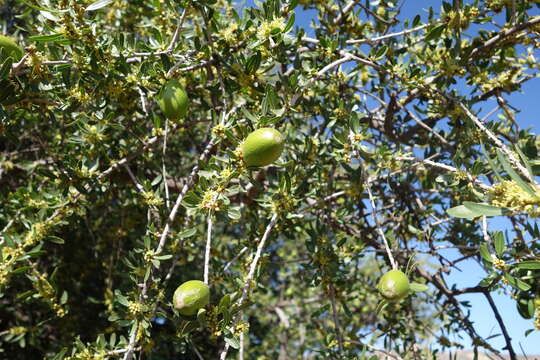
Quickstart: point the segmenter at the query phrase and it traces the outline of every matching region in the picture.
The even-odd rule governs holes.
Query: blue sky
[[[491,294],[498,307],[513,341],[514,348],[518,354],[522,354],[522,349],[525,354],[540,354],[540,332],[536,331],[525,337],[524,332],[534,326],[532,320],[524,320],[517,312],[514,301],[508,295],[495,292]],[[540,122],[538,118],[538,107],[533,105],[538,102],[538,95],[540,91],[540,79],[536,78],[524,84],[522,91],[507,97],[510,104],[521,110],[516,117],[520,128],[532,128],[535,134],[540,134]],[[479,294],[461,295],[459,301],[469,301],[471,305],[471,318],[480,335],[485,338],[495,334],[500,334],[500,329],[484,296]],[[461,271],[453,270],[447,278],[448,285],[456,284],[458,288],[474,286],[486,275],[484,271],[475,261],[461,262],[460,267]],[[442,1],[401,0],[398,4],[402,5],[400,19],[412,19],[419,13],[423,21],[427,19],[426,7],[432,6],[437,13],[440,8]],[[309,28],[314,16],[314,11],[304,12],[298,7],[296,11],[296,26],[303,27],[309,36],[314,34]],[[489,222],[489,231],[509,229],[507,221],[495,218]],[[502,349],[505,344],[502,335],[488,341],[497,349]],[[463,339],[467,339],[464,343],[466,347],[470,345],[467,335],[463,334]],[[450,257],[460,255],[449,250],[446,254]],[[255,6],[253,0],[246,0],[246,6]],[[463,343],[462,339],[454,338],[456,342]]]

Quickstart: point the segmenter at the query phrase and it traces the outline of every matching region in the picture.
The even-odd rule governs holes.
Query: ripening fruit
[[[187,94],[183,87],[177,79],[171,79],[164,85],[159,94],[158,104],[167,118],[171,120],[177,120],[183,118],[187,114],[188,100]]]
[[[280,132],[272,128],[261,128],[248,135],[248,136],[244,141],[242,145],[242,152],[244,161],[248,167],[263,166],[269,165],[279,158],[284,148],[284,139]]]
[[[192,316],[196,314],[200,308],[202,308],[208,304],[210,295],[209,288],[204,282],[197,280],[190,280],[180,285],[176,290],[173,297],[173,307],[178,310],[180,314],[187,316]]]
[[[0,62],[4,62],[8,57],[12,57],[12,62],[18,62],[23,56],[24,52],[20,46],[12,39],[6,36],[0,35],[0,48],[2,49],[2,53],[0,58]]]
[[[382,276],[379,282],[377,287],[382,296],[386,299],[390,301],[398,301],[404,298],[409,294],[410,286],[409,281],[407,277],[402,271],[396,270],[391,270]]]

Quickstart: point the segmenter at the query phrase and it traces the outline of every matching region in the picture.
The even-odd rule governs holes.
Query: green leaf
[[[52,43],[67,40],[64,38],[64,34],[60,33],[56,33],[56,34],[45,35],[33,36],[28,37],[28,40],[36,42],[41,42]]]
[[[217,312],[218,314],[222,313],[228,309],[230,307],[231,303],[231,298],[229,294],[225,294],[221,299],[218,306],[218,310]]]
[[[10,74],[12,67],[12,58],[8,56],[0,68],[0,79],[5,79]],[[0,49],[0,53],[1,51],[3,54],[3,49]],[[1,60],[1,56],[0,58]]]
[[[279,107],[280,105],[279,98],[277,94],[272,86],[267,86],[266,89],[266,96],[265,98],[268,104],[270,110],[271,109],[275,109]]]
[[[197,230],[196,228],[189,228],[179,233],[178,236],[181,239],[188,238],[196,234]]]
[[[22,266],[24,267],[20,267],[12,271],[11,270],[11,274],[16,274],[23,273],[31,269],[31,267],[29,266]]]
[[[415,27],[419,25],[421,20],[421,17],[418,13],[414,18],[413,20],[412,27]]]
[[[16,298],[17,301],[21,301],[31,296],[34,292],[33,290],[29,290],[27,291],[26,291],[17,295]]]
[[[236,338],[225,337],[225,342],[235,349],[239,349],[240,345],[239,340]]]
[[[459,205],[459,206],[454,207],[447,210],[448,215],[459,218],[468,218],[470,219],[479,216],[463,205]]]
[[[246,62],[245,68],[247,74],[251,74],[255,73],[258,69],[261,63],[262,56],[260,51],[257,51],[256,53],[249,58]]]
[[[47,8],[34,5],[27,1],[23,0],[17,0],[17,1],[22,3],[35,10],[47,12],[52,13],[63,13],[68,11],[70,10],[60,10]]]
[[[494,262],[493,261],[492,257],[489,251],[486,243],[484,243],[480,245],[479,251],[482,258],[486,261],[490,263]]]
[[[60,352],[56,354],[52,360],[62,360],[68,351],[68,349],[67,348],[63,348]]]
[[[517,174],[501,151],[497,149],[497,156],[499,161],[505,170],[508,174],[524,191],[528,192],[531,196],[536,196],[536,193],[532,187],[528,184]]]
[[[388,50],[388,46],[384,45],[382,45],[377,49],[375,53],[374,58],[376,60],[380,59],[385,56]]]
[[[50,235],[52,236],[48,236],[47,239],[49,241],[58,244],[63,244],[65,243],[64,239],[60,238],[61,237],[54,236]]]
[[[239,207],[234,207],[232,206],[227,209],[227,214],[230,219],[237,220],[241,218],[241,214],[240,209]]]
[[[295,13],[293,12],[288,20],[288,21],[285,27],[282,32],[285,33],[287,33],[293,26],[295,22]]]
[[[485,287],[487,287],[494,282],[494,280],[498,278],[499,276],[496,271],[492,271],[492,272],[478,283],[478,286]]]
[[[94,11],[100,9],[109,5],[114,0],[99,0],[89,5],[85,10],[86,11]]]
[[[118,294],[116,296],[116,300],[121,304],[127,307],[129,305],[129,301],[128,300],[125,296]]]
[[[506,272],[503,276],[508,282],[511,286],[518,290],[524,291],[528,291],[532,288],[531,287],[530,285],[515,277],[514,277],[507,273]]]
[[[40,11],[40,14],[47,19],[54,22],[60,21],[61,19],[52,13],[48,11]]]
[[[494,242],[495,250],[497,255],[500,256],[504,253],[505,249],[505,243],[504,234],[501,232],[499,231],[494,234]]]
[[[249,120],[254,123],[257,123],[259,121],[257,117],[255,116],[250,112],[246,109],[242,107],[241,110],[244,115]]]
[[[529,260],[527,261],[523,261],[517,264],[516,263],[517,268],[522,269],[535,270],[540,269],[540,261]]]
[[[429,286],[419,283],[414,282],[410,283],[410,290],[414,292],[423,292],[429,290]]]
[[[61,294],[60,302],[62,305],[66,304],[68,299],[68,295],[67,291],[63,291],[62,296]]]
[[[523,152],[517,144],[514,148],[519,155],[521,159],[529,173],[529,174],[533,174],[533,170],[532,169],[530,160],[528,158]]]
[[[432,40],[440,37],[447,26],[447,24],[442,24],[435,27],[428,32],[425,38],[425,41],[428,42]]]
[[[498,170],[498,166],[496,164],[491,158],[485,149],[484,145],[482,142],[481,147],[482,151],[495,176],[499,182],[502,182],[504,180],[502,176],[500,174]]]
[[[201,308],[200,310],[199,308],[197,315],[196,314],[197,320],[203,327],[206,326],[206,318],[207,312],[205,308]]]
[[[476,216],[499,216],[503,215],[503,211],[504,209],[498,207],[483,203],[479,203],[469,202],[467,201],[462,204]]]
[[[288,9],[290,11],[294,9],[297,5],[298,4],[298,0],[291,0],[289,4]]]

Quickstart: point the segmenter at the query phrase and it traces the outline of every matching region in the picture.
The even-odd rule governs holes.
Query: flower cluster
[[[261,23],[257,32],[257,37],[260,41],[264,41],[268,39],[272,34],[275,30],[281,32],[285,27],[284,19],[282,18],[276,18],[270,21],[264,21]]]
[[[489,191],[490,198],[493,205],[509,209],[516,212],[525,212],[534,217],[540,216],[540,210],[537,205],[540,205],[540,197],[531,194],[526,191],[518,184],[512,180],[507,180],[493,185]]]
[[[128,310],[131,314],[135,316],[139,315],[143,312],[143,308],[141,304],[137,302],[131,301],[129,301],[128,304]]]
[[[219,211],[220,209],[220,205],[219,194],[217,191],[213,190],[209,190],[204,193],[203,198],[200,204],[200,208],[213,211]]]
[[[496,269],[503,271],[505,270],[507,265],[505,261],[493,255],[492,256],[493,264]]]
[[[159,206],[163,204],[163,199],[159,197],[159,195],[152,191],[144,191],[142,194],[145,203],[149,206]]]

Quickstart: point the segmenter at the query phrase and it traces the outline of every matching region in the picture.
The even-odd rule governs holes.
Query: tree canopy
[[[381,356],[396,359],[429,359],[441,351],[460,349],[468,343],[502,360],[502,353],[479,334],[460,295],[475,293],[487,299],[512,360],[518,351],[491,294],[496,291],[514,298],[520,314],[540,330],[539,194],[540,142],[531,130],[519,127],[520,113],[507,98],[529,81],[538,81],[540,36],[539,0],[490,0],[425,2],[426,12],[403,20],[400,1],[385,0],[269,0],[245,7],[231,0],[46,0],[6,0],[0,7],[0,23],[6,37],[0,39],[0,357],[11,359],[99,360],[108,359],[375,359]],[[445,280],[452,269],[467,261],[479,262],[487,276],[474,287],[450,287]],[[209,301],[174,296],[178,286],[193,279],[209,284]],[[488,218],[503,217],[512,225],[508,232],[490,230]],[[310,34],[297,21],[307,13],[315,16]],[[257,134],[249,144],[243,140],[259,128],[272,128]],[[378,282],[390,269],[404,272],[386,276],[384,285]],[[447,248],[460,255],[449,258]]]

